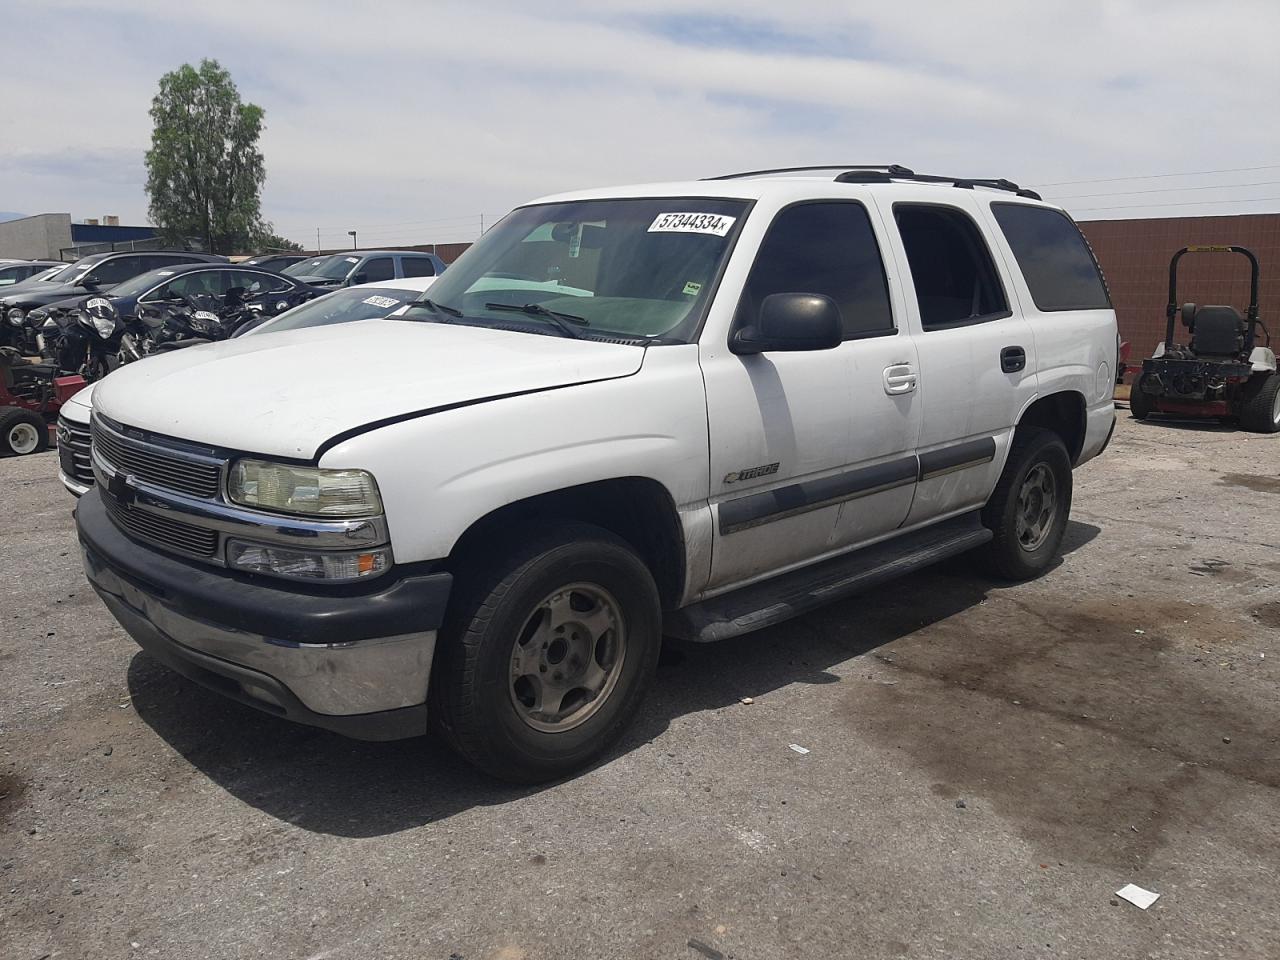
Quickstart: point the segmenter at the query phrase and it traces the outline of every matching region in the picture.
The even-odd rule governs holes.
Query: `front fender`
[[[708,437],[704,394],[695,345],[649,348],[641,371],[633,376],[483,402],[393,424],[348,439],[326,451],[321,466],[366,468],[375,475],[385,506],[395,559],[401,563],[446,557],[471,524],[502,506],[552,491],[617,477],[647,477],[663,485],[682,514],[705,507],[708,493]]]

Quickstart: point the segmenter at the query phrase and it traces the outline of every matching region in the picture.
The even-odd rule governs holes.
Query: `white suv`
[[[398,317],[248,338],[152,358],[105,378],[93,395],[92,458],[98,482],[76,508],[87,575],[112,612],[144,648],[179,672],[254,707],[358,737],[382,740],[425,733],[429,719],[464,756],[494,775],[527,782],[560,776],[598,757],[637,711],[665,634],[712,641],[758,629],[950,555],[980,548],[1003,577],[1032,578],[1052,564],[1069,517],[1073,468],[1102,452],[1112,433],[1116,321],[1096,260],[1068,215],[1010,183],[919,176],[904,168],[834,167],[579,192],[536,201],[511,213],[462,256],[411,310]]]

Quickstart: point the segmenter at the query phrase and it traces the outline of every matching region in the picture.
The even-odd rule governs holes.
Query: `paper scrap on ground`
[[[810,750],[797,744],[791,743],[793,744],[789,744],[789,748],[793,751],[799,754],[806,754],[810,753]]]
[[[1159,898],[1160,894],[1149,891],[1130,883],[1117,891],[1116,895],[1121,898],[1144,910],[1148,908]]]

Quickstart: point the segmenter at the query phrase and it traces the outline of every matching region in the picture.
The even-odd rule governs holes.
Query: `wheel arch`
[[[1038,427],[1050,430],[1058,434],[1066,447],[1073,466],[1079,459],[1084,447],[1087,428],[1086,400],[1082,393],[1072,390],[1065,390],[1037,397],[1025,408],[1019,417],[1015,429],[1015,436],[1019,429]]]
[[[683,594],[686,580],[686,552],[683,530],[674,500],[664,484],[645,476],[627,476],[591,482],[538,494],[503,505],[472,523],[457,540],[444,564],[456,572],[491,548],[496,539],[509,540],[530,527],[569,521],[586,522],[610,531],[632,546],[653,575],[664,609],[674,609]]]

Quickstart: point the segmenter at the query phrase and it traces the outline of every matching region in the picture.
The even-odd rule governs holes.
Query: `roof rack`
[[[841,170],[834,179],[843,183],[886,183],[898,180],[926,183],[946,183],[961,189],[972,189],[982,187],[1010,192],[1022,197],[1038,200],[1042,199],[1038,193],[1006,179],[963,178],[924,174],[918,174],[909,168],[895,164],[882,165],[874,164],[831,164],[779,168],[742,172],[706,178],[704,180],[730,180],[785,173],[797,173],[827,170]]]

